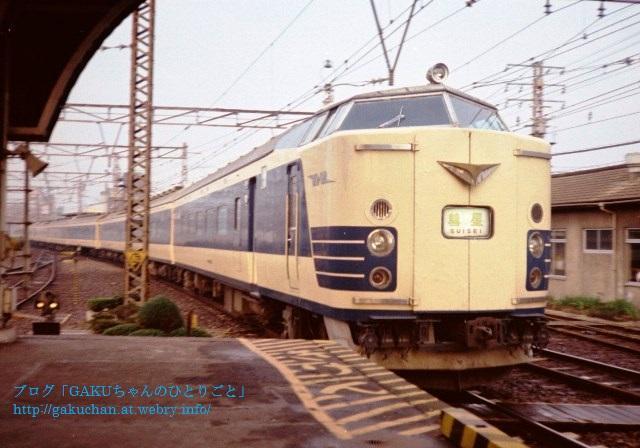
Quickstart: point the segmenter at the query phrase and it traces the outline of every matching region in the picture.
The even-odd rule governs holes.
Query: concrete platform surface
[[[243,447],[434,447],[451,446],[440,434],[440,410],[445,404],[357,354],[330,341],[185,338],[121,337],[62,335],[21,337],[13,344],[0,345],[0,447],[100,447]]]

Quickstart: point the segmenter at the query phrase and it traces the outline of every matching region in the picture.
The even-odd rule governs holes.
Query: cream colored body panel
[[[312,257],[298,257],[297,267],[300,281],[295,289],[289,282],[285,255],[175,246],[173,220],[170,245],[150,244],[150,258],[194,268],[334,308],[358,310],[382,310],[430,312],[507,310],[516,308],[511,300],[518,297],[544,297],[546,292],[527,292],[525,288],[527,243],[526,236],[528,229],[549,229],[549,162],[543,158],[516,157],[513,152],[519,148],[548,154],[548,145],[540,140],[502,132],[441,127],[397,128],[340,132],[301,148],[275,151],[266,157],[173,202],[153,209],[175,211],[176,207],[229,185],[259,176],[263,167],[269,169],[301,159],[309,227],[342,226],[394,227],[398,231],[397,288],[391,292],[333,290],[319,287]],[[494,211],[494,228],[492,238],[477,240],[445,238],[442,233],[442,209],[448,205],[490,206]],[[500,164],[495,172],[479,185],[469,186],[439,165],[438,161],[480,164]],[[370,215],[371,202],[381,198],[393,204],[390,218],[379,220]],[[354,298],[409,298],[412,305],[354,304]],[[412,144],[413,150],[356,150],[357,145]],[[545,215],[541,224],[532,223],[529,210],[534,201],[543,204]],[[124,249],[124,243],[101,240],[98,247],[119,251]],[[326,172],[327,182],[314,185],[311,174]],[[83,242],[86,246],[93,247],[95,242]],[[99,225],[120,220],[108,219]]]
[[[469,275],[468,262],[469,240],[459,239],[447,239],[442,234],[442,209],[448,205],[467,205],[469,200],[468,188],[437,163],[438,161],[467,162],[469,153],[468,132],[464,130],[445,128],[426,131],[419,134],[416,139],[416,195],[414,199],[415,209],[415,263],[413,267],[415,271],[414,293],[417,305],[415,311],[439,311],[460,310],[467,311],[469,307],[468,294],[468,285]]]
[[[197,248],[185,246],[174,246],[177,265],[189,266],[203,271],[210,272],[247,283],[252,283],[251,275],[253,271],[253,254],[250,252],[246,252],[206,248]]]

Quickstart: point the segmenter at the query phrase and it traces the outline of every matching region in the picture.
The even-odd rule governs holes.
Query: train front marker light
[[[528,245],[528,249],[532,256],[536,258],[540,258],[543,254],[544,250],[544,240],[539,232],[534,232],[529,236]]]
[[[390,271],[386,268],[382,267],[375,267],[371,272],[369,276],[369,281],[371,285],[377,289],[381,290],[387,288],[391,284],[392,280],[392,275]]]
[[[392,233],[385,229],[376,229],[370,233],[367,239],[367,247],[372,255],[380,257],[388,255],[392,252],[395,246],[395,239]]]
[[[541,284],[543,279],[543,275],[541,270],[537,267],[534,267],[529,273],[529,283],[531,287],[535,289],[539,288]]]

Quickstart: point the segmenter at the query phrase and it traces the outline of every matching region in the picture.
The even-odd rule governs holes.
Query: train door
[[[254,214],[255,206],[254,208],[255,198],[256,178],[252,177],[249,181],[248,198],[248,212],[247,216],[248,228],[247,245],[248,251],[252,252],[254,244],[254,220],[255,212]]]
[[[299,240],[299,232],[300,196],[299,192],[300,174],[299,166],[296,164],[292,164],[287,167],[287,189],[285,209],[286,217],[285,251],[286,257],[286,272],[290,287],[298,289],[299,284],[298,262]]]

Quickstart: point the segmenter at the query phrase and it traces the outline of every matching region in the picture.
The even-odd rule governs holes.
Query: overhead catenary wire
[[[613,144],[599,146],[577,150],[567,151],[552,154],[552,157],[590,152],[605,149],[610,149],[612,148],[628,146],[640,143],[640,140],[633,140],[635,141],[630,141]]]

